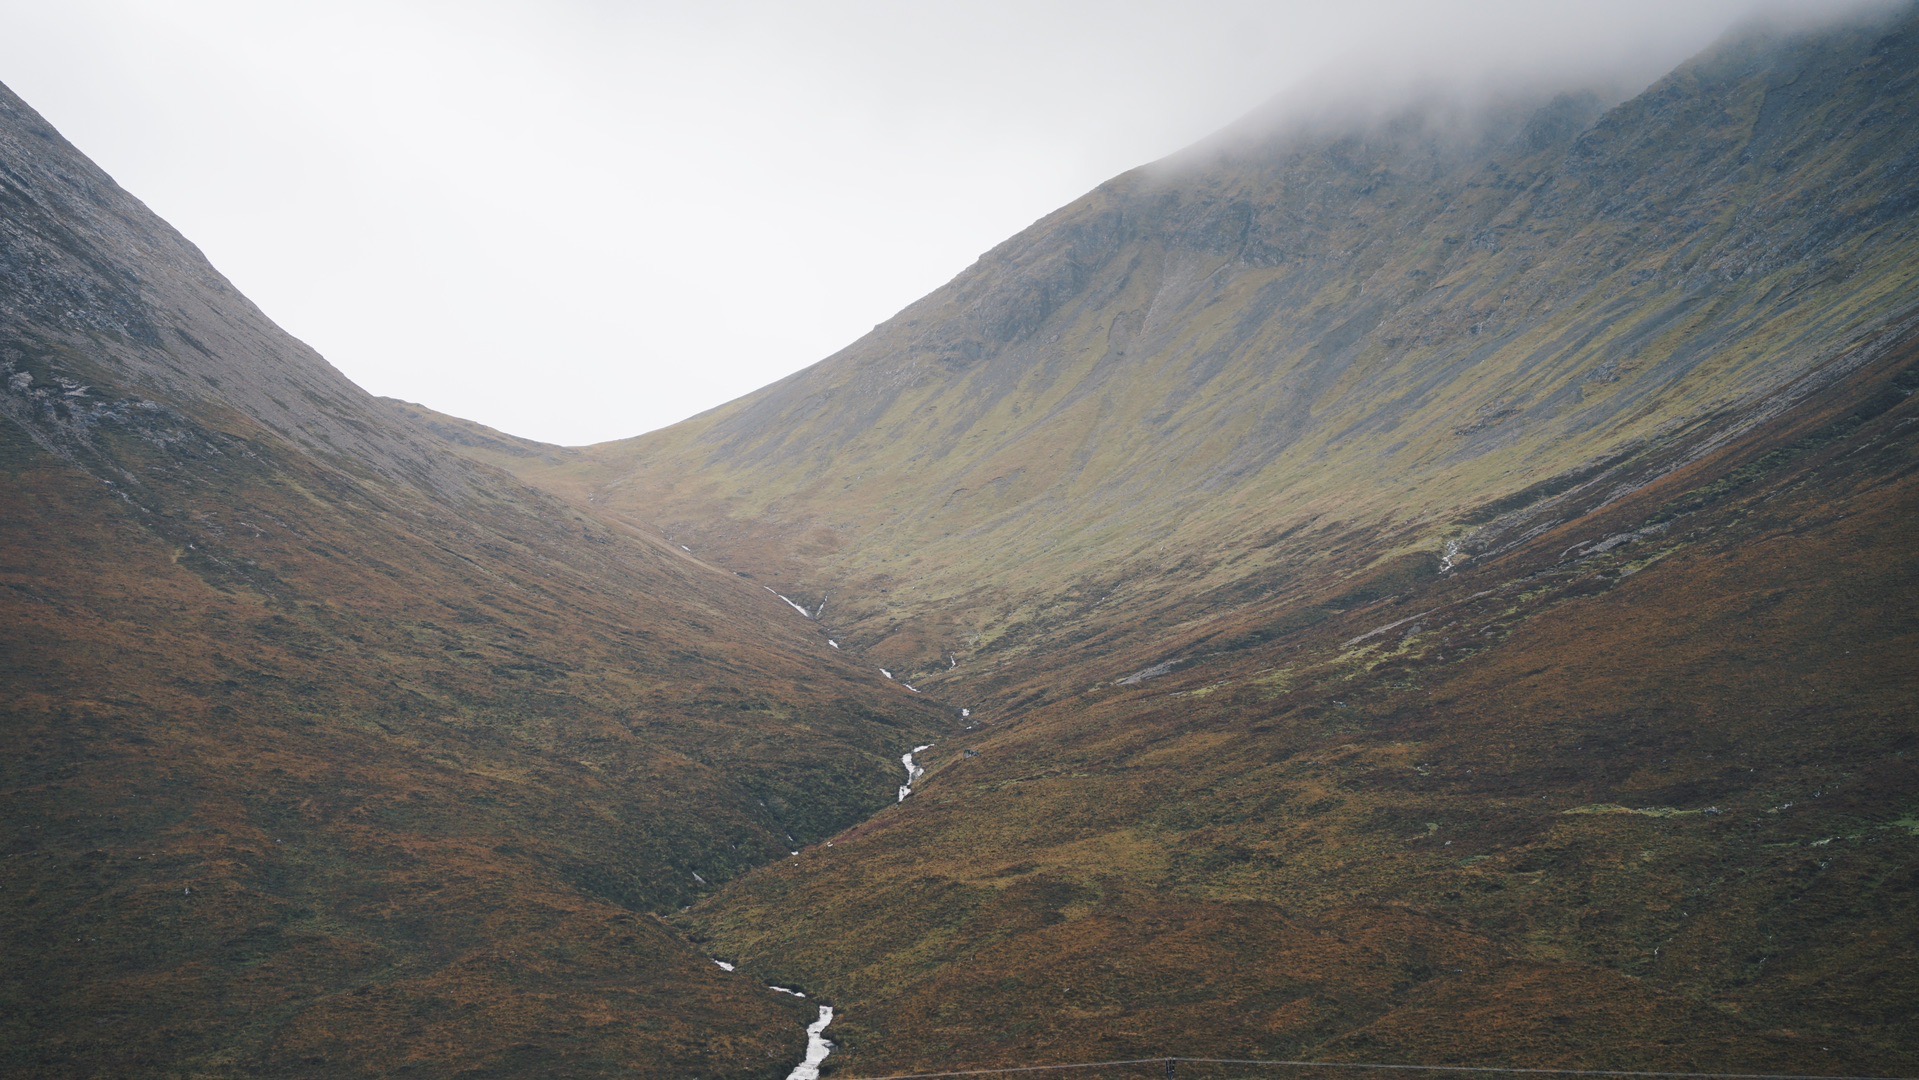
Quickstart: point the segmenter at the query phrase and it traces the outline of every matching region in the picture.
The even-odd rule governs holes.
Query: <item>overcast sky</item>
[[[265,311],[364,387],[542,440],[577,444],[634,435],[707,409],[827,356],[961,270],[985,250],[1101,181],[1193,142],[1275,96],[1335,79],[1354,87],[1420,70],[1574,75],[1610,67],[1647,81],[1766,3],[1761,0],[1167,2],[774,3],[454,0],[0,0],[0,77],[121,183],[189,237]]]

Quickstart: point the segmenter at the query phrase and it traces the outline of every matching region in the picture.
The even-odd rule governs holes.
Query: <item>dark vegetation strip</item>
[[[1092,1062],[992,1068],[851,1078],[847,1080],[932,1080],[936,1078],[1006,1074],[1136,1065],[1164,1065],[1169,1077],[1178,1063],[1276,1067],[1412,1071],[1638,1078],[1665,1080],[1919,1080],[1911,1077],[1746,1073],[1685,1072],[1451,1065],[1432,1065],[1183,1057],[1153,1057]]]

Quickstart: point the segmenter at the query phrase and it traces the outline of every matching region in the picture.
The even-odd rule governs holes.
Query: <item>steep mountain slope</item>
[[[542,481],[693,539],[735,564],[834,595],[838,633],[928,681],[958,657],[961,672],[1056,662],[1086,629],[1136,620],[1154,634],[1189,605],[1208,613],[1338,568],[1323,560],[1356,532],[1440,556],[1450,539],[1473,551],[1468,513],[1553,474],[1572,473],[1708,417],[1747,407],[1901,315],[1914,300],[1915,30],[1910,19],[1781,40],[1758,32],[1733,39],[1614,109],[1581,94],[1461,111],[1433,105],[1367,118],[1260,126],[1115,180],[1040,222],[840,354],[762,391],[665,431],[601,447]]]
[[[0,1064],[45,1075],[383,1075],[406,1067],[437,1075],[780,1075],[804,1050],[804,1006],[717,968],[657,920],[747,868],[824,838],[892,801],[900,751],[928,740],[955,717],[838,655],[810,623],[761,588],[659,539],[562,503],[445,451],[433,432],[355,387],[249,305],[186,243],[0,88],[0,608],[0,797],[6,828],[0,931]]]
[[[677,427],[523,470],[550,488],[659,526],[724,563],[833,596],[825,619],[843,642],[979,708],[989,727],[939,742],[921,795],[852,830],[816,859],[757,870],[694,908],[683,923],[756,973],[833,994],[842,1067],[860,1074],[1165,1055],[1891,1074],[1919,1069],[1919,881],[1914,540],[1919,236],[1919,14],[1799,35],[1739,34],[1617,106],[1574,95],[1456,115],[1432,108],[1234,136],[1111,183],[1043,221],[849,349],[788,380]]]
[[[1689,466],[1635,458],[1611,478],[1535,508],[1522,544],[1449,573],[1379,575],[1361,587],[1326,581],[1166,643],[1182,669],[1148,680],[1040,679],[1055,700],[995,729],[941,743],[916,798],[841,837],[819,860],[756,871],[694,909],[691,925],[753,971],[833,992],[843,1066],[856,1075],[1181,1055],[1244,1058],[1908,1076],[1919,1066],[1919,719],[1919,335],[1871,349],[1853,375]],[[1182,1065],[1181,1076],[1249,1075]],[[1658,477],[1616,500],[1616,483]]]

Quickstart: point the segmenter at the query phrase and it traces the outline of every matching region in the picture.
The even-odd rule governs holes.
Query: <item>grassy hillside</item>
[[[354,387],[238,297],[192,250],[3,90],[0,94],[0,626],[0,797],[6,828],[0,897],[0,1068],[39,1075],[547,1075],[774,1076],[801,1056],[809,1009],[718,968],[658,920],[748,869],[822,840],[892,801],[901,750],[928,740],[955,718],[835,653],[815,626],[759,587],[657,538],[569,506],[441,449],[433,433]]]
[[[1025,668],[1093,627],[1266,594],[1334,567],[1321,559],[1348,529],[1391,528],[1437,559],[1450,539],[1475,550],[1466,511],[1750,403],[1826,363],[1912,307],[1917,246],[1910,131],[1919,120],[1919,33],[1911,19],[1802,38],[1737,37],[1611,109],[1587,94],[1499,103],[1462,116],[1438,104],[1367,119],[1247,130],[1112,181],[1040,222],[848,349],[789,379],[669,430],[593,448],[555,484],[689,539],[739,566],[836,596],[836,631],[895,666],[930,680],[958,656],[957,680],[1002,663]]]
[[[803,373],[684,424],[548,466],[543,482],[684,538],[727,564],[833,595],[825,620],[845,643],[977,708],[986,728],[939,743],[922,794],[847,833],[817,860],[763,868],[695,907],[683,924],[764,977],[795,980],[835,996],[841,1068],[855,1074],[1171,1055],[1904,1075],[1918,1066],[1915,905],[1914,393],[1919,17],[1798,35],[1738,34],[1626,102],[1579,96],[1243,131],[1108,184],[1034,226],[860,342]]]
[[[1052,669],[1032,681],[1036,704],[1013,722],[938,745],[919,795],[844,836],[816,860],[762,869],[695,907],[686,924],[756,972],[829,990],[840,1007],[841,1067],[856,1075],[1170,1055],[1677,1070],[1907,1075],[1919,1066],[1919,767],[1919,617],[1919,338],[1873,348],[1853,375],[1684,468],[1642,458],[1621,462],[1616,481],[1643,469],[1660,477],[1620,499],[1595,488],[1536,510],[1522,543],[1443,574],[1423,562],[1351,583],[1307,585],[1101,670]]]

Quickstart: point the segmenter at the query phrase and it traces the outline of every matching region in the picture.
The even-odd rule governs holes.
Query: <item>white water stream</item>
[[[787,1080],[819,1080],[821,1065],[834,1048],[834,1043],[824,1037],[824,1032],[833,1020],[834,1012],[832,1006],[820,1005],[818,1019],[807,1027],[808,1044],[804,1060],[789,1073]],[[924,744],[903,755],[900,760],[907,774],[906,782],[898,788],[898,801],[903,802],[912,792],[912,786],[924,773],[924,768],[914,762],[914,755],[932,748],[934,744]],[[826,598],[822,597],[819,607],[812,612],[769,586],[762,585],[764,589],[808,619],[817,620],[824,610]],[[766,983],[768,989],[804,999],[805,993],[789,988]],[[733,972],[736,965],[714,958],[714,963],[727,972]],[[893,672],[880,667],[881,674],[888,680],[895,680]],[[828,639],[828,645],[837,650],[841,647],[836,640]],[[957,658],[949,656],[949,669],[957,666]],[[916,687],[902,683],[910,692],[919,693]],[[970,710],[961,709],[961,717],[970,717]],[[792,851],[791,856],[797,856],[800,852]]]
[[[820,1005],[818,1019],[807,1027],[808,1043],[804,1059],[789,1074],[787,1080],[818,1080],[822,1063],[834,1048],[835,1044],[824,1037],[823,1032],[833,1019],[834,1011],[831,1006]],[[804,999],[807,995],[798,990],[771,984],[765,984],[767,989]],[[708,959],[728,973],[734,972],[737,968],[734,964],[715,958]]]
[[[935,744],[926,744],[915,748],[909,753],[902,755],[901,761],[907,773],[907,781],[898,788],[898,801],[903,802],[912,792],[911,787],[924,772],[924,768],[914,763],[914,755],[930,748]]]
[[[832,1006],[820,1005],[819,1018],[807,1028],[808,1044],[805,1059],[789,1073],[787,1080],[818,1080],[820,1073],[819,1067],[834,1048],[834,1044],[822,1035],[833,1019],[834,1013]]]

